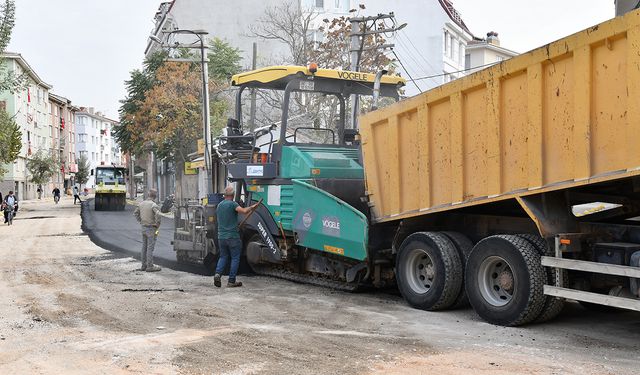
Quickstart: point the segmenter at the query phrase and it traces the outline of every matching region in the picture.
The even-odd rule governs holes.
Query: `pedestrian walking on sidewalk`
[[[74,185],[73,189],[74,201],[74,206],[76,203],[76,201],[79,201],[81,204],[82,202],[82,201],[79,194],[79,189],[77,185]]]
[[[238,287],[242,286],[242,282],[237,282],[236,277],[239,265],[242,248],[242,242],[238,228],[238,213],[247,214],[257,207],[257,203],[247,208],[241,206],[233,200],[236,191],[232,185],[225,188],[224,196],[224,200],[218,204],[216,211],[218,224],[218,235],[220,255],[218,261],[214,278],[214,285],[221,288],[221,275],[227,264],[228,259],[231,258],[231,263],[227,287]]]
[[[154,188],[148,191],[148,197],[145,201],[141,202],[134,212],[135,217],[142,227],[142,244],[141,259],[142,265],[140,271],[153,272],[161,271],[161,268],[153,264],[153,253],[161,221],[161,215],[159,207],[155,202],[157,196],[157,192]]]
[[[37,194],[39,201],[42,197],[42,190],[40,186],[38,186],[37,190]]]

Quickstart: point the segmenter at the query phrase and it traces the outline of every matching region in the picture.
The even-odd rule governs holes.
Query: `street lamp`
[[[210,108],[208,86],[209,86],[208,67],[208,61],[205,55],[205,36],[209,33],[204,30],[194,30],[178,29],[166,33],[167,35],[176,34],[187,34],[194,35],[198,38],[201,55],[202,74],[203,106],[203,128],[205,169],[206,175],[207,194],[213,191],[211,173],[211,162],[210,147],[211,143],[210,120]],[[155,35],[150,35],[149,39],[163,47],[173,47],[165,45],[163,41]]]

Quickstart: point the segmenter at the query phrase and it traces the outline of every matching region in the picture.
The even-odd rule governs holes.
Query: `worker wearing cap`
[[[142,227],[142,234],[143,240],[142,244],[141,259],[142,265],[140,271],[153,272],[161,271],[161,268],[153,264],[153,253],[159,228],[161,223],[161,216],[159,206],[154,202],[157,197],[157,191],[154,189],[149,190],[147,199],[141,203],[134,211],[134,215]]]
[[[257,207],[257,203],[249,207],[241,207],[238,203],[234,201],[235,190],[233,186],[226,186],[224,193],[224,200],[218,204],[216,211],[218,226],[218,239],[220,256],[218,261],[214,278],[214,285],[221,288],[221,275],[227,264],[228,257],[231,262],[227,287],[238,287],[242,286],[242,282],[236,282],[236,275],[238,270],[242,248],[242,242],[238,228],[238,213],[247,214]]]

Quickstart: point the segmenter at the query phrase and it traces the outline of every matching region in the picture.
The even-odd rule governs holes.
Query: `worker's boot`
[[[243,285],[242,282],[238,281],[234,282],[228,282],[227,287],[241,287]]]
[[[147,267],[145,271],[148,272],[157,272],[161,270],[161,268],[159,266],[153,265],[151,267]]]
[[[214,279],[214,285],[219,288],[221,287],[221,275],[219,274],[215,274]]]

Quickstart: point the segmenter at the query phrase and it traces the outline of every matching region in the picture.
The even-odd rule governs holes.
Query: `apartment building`
[[[71,189],[75,181],[75,174],[78,170],[75,151],[76,140],[75,127],[75,113],[80,109],[72,105],[71,100],[61,96],[50,93],[49,97],[51,122],[50,123],[50,132],[52,140],[51,145],[51,154],[55,155],[60,164],[59,171],[52,177],[52,183],[65,191]]]
[[[52,146],[49,109],[49,90],[53,87],[45,82],[41,78],[19,53],[3,53],[3,68],[17,75],[27,74],[28,82],[24,89],[12,93],[8,91],[0,92],[0,107],[7,111],[14,119],[22,131],[22,148],[16,162],[3,166],[7,171],[0,183],[0,190],[4,193],[10,190],[14,191],[19,199],[32,199],[36,197],[38,187],[30,181],[30,177],[26,167],[28,160],[39,151],[50,153]],[[49,186],[42,186],[46,190]]]
[[[106,117],[100,112],[96,112],[94,108],[90,107],[82,107],[75,113],[75,120],[76,142],[75,147],[77,160],[84,155],[90,163],[90,174],[86,187],[91,189],[95,187],[95,168],[101,165],[114,165],[119,166],[123,165],[122,158],[119,147],[111,134],[113,127],[117,122]]]

